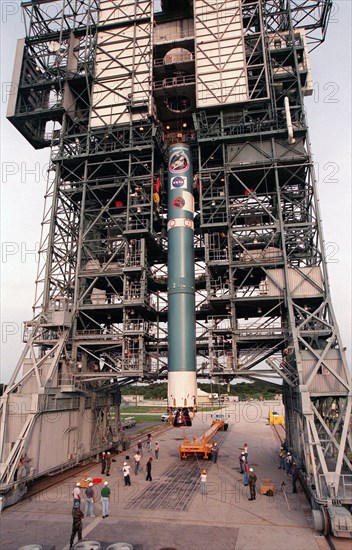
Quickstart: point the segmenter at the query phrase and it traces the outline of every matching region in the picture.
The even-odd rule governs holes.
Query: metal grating
[[[167,509],[181,511],[187,511],[189,508],[195,495],[199,491],[200,481],[200,472],[205,466],[208,472],[213,466],[213,462],[196,459],[176,460],[162,473],[162,479],[156,483],[153,483],[134,499],[129,502],[126,508],[139,508],[155,510],[160,509]],[[226,436],[223,433],[218,435],[215,439],[220,448]]]

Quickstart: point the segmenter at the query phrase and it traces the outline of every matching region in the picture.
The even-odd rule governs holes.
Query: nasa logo
[[[179,209],[184,207],[185,205],[185,201],[182,196],[177,196],[177,197],[173,199],[172,204],[173,207]]]
[[[171,186],[175,188],[180,188],[186,185],[187,179],[183,177],[178,176],[173,178],[172,177]]]

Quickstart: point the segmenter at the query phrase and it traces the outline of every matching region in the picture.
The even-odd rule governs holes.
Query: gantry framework
[[[61,406],[71,411],[61,427],[68,435],[64,451],[72,463],[105,448],[120,436],[111,429],[119,413],[111,415],[112,407],[119,404],[118,387],[131,381],[161,379],[167,374],[167,256],[166,221],[167,188],[165,176],[168,145],[178,141],[188,142],[193,152],[195,202],[196,345],[198,374],[229,381],[237,376],[253,378],[264,375],[259,366],[266,359],[271,377],[283,380],[288,440],[304,473],[316,504],[350,503],[352,445],[348,429],[351,407],[350,377],[331,303],[316,193],[314,168],[309,147],[303,98],[313,92],[308,53],[324,40],[331,7],[330,0],[232,0],[210,3],[205,0],[161,3],[163,11],[155,14],[152,1],[106,0],[40,0],[23,3],[27,37],[19,43],[14,74],[18,89],[9,103],[9,119],[35,148],[51,146],[51,153],[33,320],[26,324],[25,337],[27,345],[4,396],[3,407],[31,391],[38,399],[26,398],[27,421],[7,417],[1,432],[3,448],[3,482],[10,487],[19,458],[32,455],[31,477],[68,463],[66,455],[43,466],[41,454],[32,447],[38,418]]]

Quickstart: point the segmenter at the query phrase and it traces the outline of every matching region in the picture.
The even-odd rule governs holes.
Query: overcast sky
[[[319,179],[318,189],[328,260],[329,275],[334,308],[351,365],[351,152],[351,0],[341,0],[334,3],[333,13],[325,43],[312,53],[310,60],[314,85],[314,96],[306,98],[311,142]],[[7,103],[7,92],[11,77],[17,39],[24,36],[24,28],[19,7],[20,1],[2,1],[0,2],[1,14],[1,170],[2,174],[1,197],[1,345],[0,382],[7,382],[16,364],[22,350],[21,335],[22,321],[31,319],[37,264],[37,251],[40,236],[49,149],[36,152],[5,118]]]

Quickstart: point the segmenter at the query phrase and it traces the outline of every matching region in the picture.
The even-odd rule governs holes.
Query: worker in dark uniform
[[[106,475],[109,476],[110,476],[110,471],[112,459],[111,454],[110,452],[107,452],[106,459]]]
[[[246,463],[244,452],[243,450],[240,456],[239,455],[240,472],[242,475],[244,471],[243,465],[245,461]]]
[[[249,471],[248,480],[250,492],[250,496],[249,500],[252,501],[256,500],[256,485],[257,477],[253,470],[253,468],[249,468]]]
[[[150,457],[146,465],[147,471],[146,481],[152,481],[151,470],[152,472],[152,461],[153,461],[152,457]]]
[[[105,474],[106,464],[106,454],[104,451],[101,456],[101,474]]]
[[[78,535],[78,541],[82,541],[82,519],[84,516],[80,508],[80,500],[74,500],[74,502],[72,510],[72,519],[73,517],[72,530],[70,540],[70,548],[74,547],[73,546],[73,542],[76,534]]]
[[[215,442],[212,447],[211,454],[211,459],[213,463],[217,463],[218,455],[219,450],[216,442]]]

